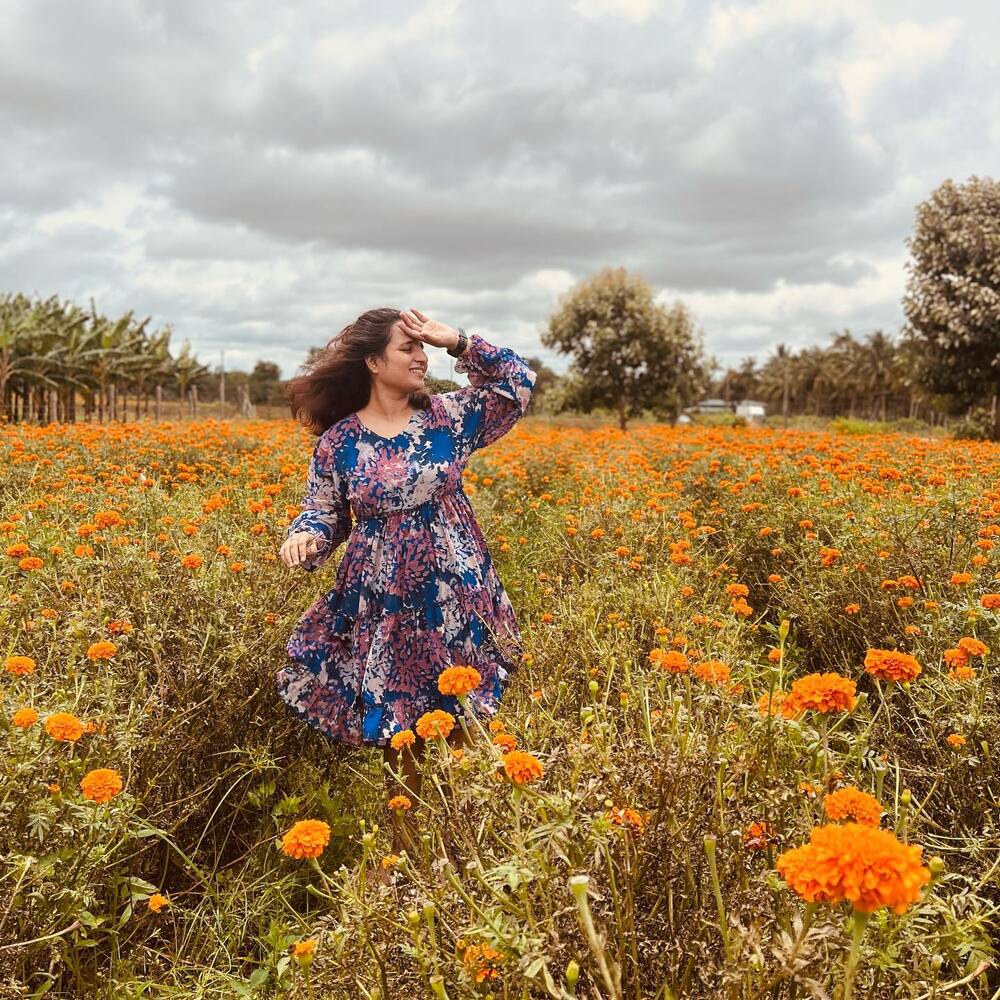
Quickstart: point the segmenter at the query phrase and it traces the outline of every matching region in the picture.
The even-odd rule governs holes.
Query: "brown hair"
[[[391,339],[391,329],[401,316],[400,310],[388,307],[368,310],[330,339],[325,348],[300,368],[300,372],[284,384],[283,391],[294,417],[316,435],[322,435],[332,424],[365,406],[369,400],[372,381],[371,373],[364,361],[367,356],[376,355],[384,359],[386,349]],[[430,406],[431,394],[426,388],[410,393],[410,403],[420,410]]]

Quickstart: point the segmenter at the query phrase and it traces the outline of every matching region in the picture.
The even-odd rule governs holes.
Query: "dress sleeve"
[[[320,567],[348,536],[352,524],[345,480],[337,471],[328,438],[324,435],[318,439],[309,467],[305,495],[301,505],[304,509],[288,526],[286,538],[297,532],[306,531],[318,536],[319,541],[317,554],[304,560],[300,565],[307,571],[311,572]]]
[[[453,397],[458,415],[458,424],[461,434],[469,443],[471,451],[488,446],[508,432],[527,410],[537,375],[518,354],[509,348],[493,346],[477,333],[470,333],[468,347],[457,359],[454,368],[455,372],[467,374],[472,384],[468,387],[446,394]]]

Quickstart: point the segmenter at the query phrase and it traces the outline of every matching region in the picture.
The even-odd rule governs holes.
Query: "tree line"
[[[985,433],[1000,437],[997,389],[1000,378],[1000,182],[974,176],[963,186],[947,180],[917,207],[903,308],[907,321],[896,338],[879,329],[859,335],[846,329],[832,334],[829,344],[795,349],[780,343],[763,362],[751,357],[725,370],[704,351],[704,336],[684,303],[661,304],[646,279],[623,268],[604,268],[563,295],[539,335],[543,345],[569,357],[568,372],[559,376],[535,357],[526,359],[539,374],[531,410],[583,412],[610,410],[624,430],[629,419],[645,414],[672,422],[708,394],[732,403],[755,398],[782,415],[853,416],[885,420],[905,418],[935,421],[961,415],[978,420]],[[198,401],[238,399],[240,412],[252,416],[255,404],[282,405],[280,370],[275,363],[261,360],[250,373],[209,368],[194,356],[186,339],[176,356],[170,349],[171,327],[153,331],[130,312],[115,320],[55,297],[38,301],[13,293],[0,297],[0,417],[8,421],[75,421],[79,404],[85,420],[126,420],[130,404],[135,418],[158,416],[162,398],[180,400],[196,416]],[[454,381],[427,379],[432,392],[456,387]]]

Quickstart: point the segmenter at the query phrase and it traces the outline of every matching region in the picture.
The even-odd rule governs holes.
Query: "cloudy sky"
[[[833,329],[899,331],[908,236],[916,204],[944,179],[1000,174],[1000,7],[991,0],[762,0],[753,3],[682,0],[422,0],[265,3],[247,0],[0,0],[0,290],[70,298],[114,317],[131,309],[173,329],[177,349],[186,336],[203,362],[245,368],[265,357],[291,376],[307,354],[368,307],[413,307],[565,370],[567,360],[542,348],[539,336],[560,295],[604,266],[623,266],[646,277],[663,301],[685,300],[704,331],[706,348],[725,365],[788,344],[824,343]],[[448,375],[450,358],[431,348],[432,374]]]

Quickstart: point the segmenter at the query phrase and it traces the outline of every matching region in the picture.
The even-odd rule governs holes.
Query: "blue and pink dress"
[[[276,675],[278,694],[297,715],[336,742],[385,746],[396,732],[412,727],[423,713],[440,708],[460,715],[456,698],[439,693],[436,678],[448,665],[471,664],[483,675],[481,685],[468,696],[473,710],[483,718],[495,713],[507,681],[520,660],[522,641],[512,604],[500,580],[463,485],[462,473],[472,453],[504,436],[526,412],[537,375],[512,349],[494,346],[474,332],[465,351],[455,362],[454,371],[468,374],[471,386],[432,396],[429,407],[415,412],[403,432],[389,439],[370,430],[353,413],[337,421],[318,438],[310,465],[302,511],[288,526],[287,535],[306,530],[319,537],[319,552],[301,565],[313,572],[346,540],[333,589],[316,600],[298,622],[286,645],[290,661]]]

